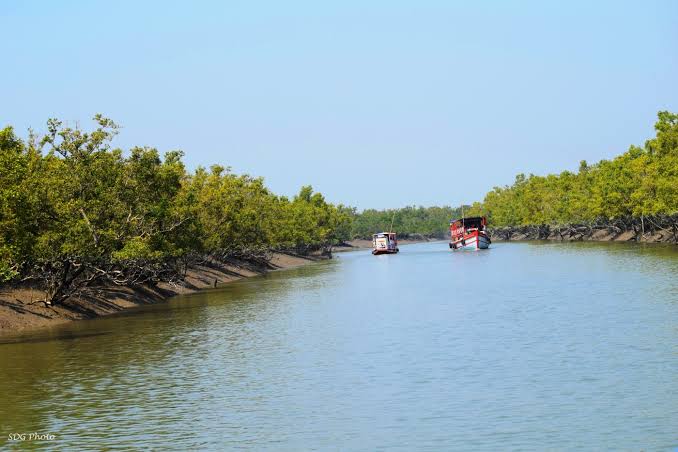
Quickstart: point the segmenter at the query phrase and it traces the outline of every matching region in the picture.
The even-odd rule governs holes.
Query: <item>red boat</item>
[[[450,228],[451,239],[449,245],[450,249],[456,250],[459,249],[485,249],[489,248],[491,241],[486,229],[487,222],[485,217],[470,217],[451,221]]]

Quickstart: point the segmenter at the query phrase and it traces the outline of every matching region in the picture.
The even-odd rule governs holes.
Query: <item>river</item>
[[[366,251],[339,254],[333,260],[249,279],[112,316],[20,336],[0,336],[0,423],[4,446],[62,450],[120,448],[291,450],[600,450],[671,450],[678,445],[678,249],[674,246],[603,243],[497,243],[488,251],[450,252],[444,242],[402,246],[400,255],[372,256]],[[50,440],[8,442],[8,434],[54,434]]]

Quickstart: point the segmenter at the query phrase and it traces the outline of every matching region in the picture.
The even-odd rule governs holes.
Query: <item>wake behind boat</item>
[[[487,222],[485,217],[470,217],[451,221],[450,228],[451,239],[449,245],[450,249],[456,250],[459,249],[487,249],[491,243],[489,236],[486,231],[486,226]]]

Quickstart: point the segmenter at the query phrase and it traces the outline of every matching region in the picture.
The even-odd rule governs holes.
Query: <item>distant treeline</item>
[[[216,165],[191,172],[184,167],[181,151],[166,152],[162,158],[155,148],[136,147],[126,152],[110,147],[119,127],[110,120],[97,115],[95,130],[87,132],[67,127],[57,120],[48,120],[48,133],[43,136],[30,135],[26,141],[18,138],[10,126],[0,131],[0,282],[37,280],[46,290],[46,303],[59,303],[84,286],[104,281],[119,284],[152,283],[179,275],[182,265],[192,260],[261,253],[275,249],[290,249],[302,252],[350,239],[352,210],[327,203],[322,195],[307,185],[292,199],[270,193],[260,178],[234,174],[229,169]]]
[[[656,137],[647,141],[643,147],[631,146],[627,152],[611,160],[604,160],[592,165],[583,160],[577,172],[564,171],[560,173],[543,176],[518,174],[513,185],[495,188],[484,196],[484,200],[464,207],[465,216],[486,215],[491,227],[536,225],[601,224],[634,223],[634,218],[643,224],[642,219],[676,214],[678,210],[678,115],[664,111],[658,113],[658,120],[655,125]],[[438,237],[447,232],[450,218],[461,216],[460,208],[445,207],[410,207],[396,210],[393,230],[407,235],[416,233]],[[356,215],[353,221],[353,236],[366,237],[372,233],[389,228],[393,210],[367,210]]]
[[[458,207],[454,208],[449,206],[437,207],[422,207],[410,206],[405,208],[381,210],[368,209],[356,214],[353,219],[352,226],[352,236],[356,238],[370,238],[373,233],[390,230],[392,222],[392,230],[397,232],[402,238],[414,235],[422,235],[427,237],[444,238],[449,228],[449,223],[452,218],[461,217],[462,209]],[[465,206],[467,211],[471,206]]]

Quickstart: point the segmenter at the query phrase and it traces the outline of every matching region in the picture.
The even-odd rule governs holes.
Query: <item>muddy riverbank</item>
[[[189,267],[183,280],[176,284],[160,283],[154,286],[140,285],[132,287],[108,285],[89,288],[77,297],[72,297],[62,304],[49,307],[40,301],[44,296],[44,292],[38,288],[29,286],[0,288],[0,334],[39,328],[77,320],[88,319],[111,314],[137,306],[162,302],[173,296],[216,287],[244,278],[260,275],[272,271],[297,267],[327,258],[323,256],[302,256],[280,253],[274,253],[266,266],[260,262],[232,259],[225,263],[210,263],[210,265],[193,265]]]
[[[542,225],[510,226],[488,229],[493,241],[549,240],[554,241],[609,241],[655,243],[678,243],[678,215],[671,216],[632,218],[626,218],[608,221],[602,221],[588,224],[584,223],[558,226]]]

